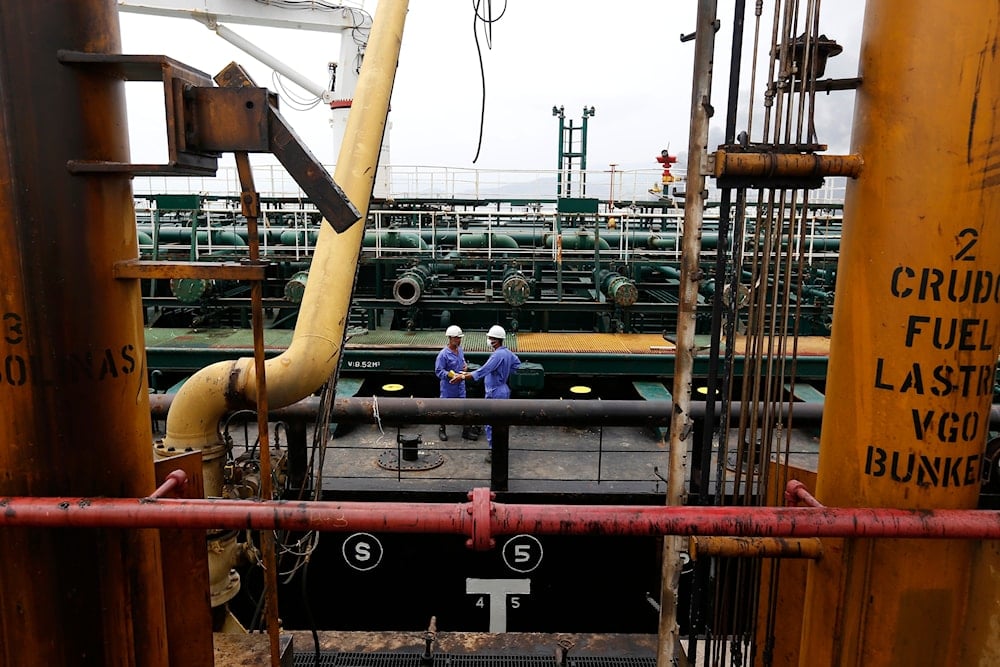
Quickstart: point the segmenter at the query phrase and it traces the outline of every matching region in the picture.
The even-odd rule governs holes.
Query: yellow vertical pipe
[[[378,5],[362,69],[349,116],[334,179],[362,214],[362,221],[339,235],[328,224],[322,224],[292,340],[287,351],[265,363],[269,407],[274,408],[288,405],[309,395],[327,381],[339,361],[367,214],[386,121],[408,4],[407,0],[385,0]],[[217,424],[228,410],[256,404],[256,374],[252,358],[233,362],[223,362],[204,368],[189,379],[175,398],[167,419],[165,444],[181,451],[189,447],[209,451],[216,462],[220,448]],[[217,492],[218,474],[206,473],[206,493]]]
[[[826,505],[914,508],[974,508],[977,504],[1000,328],[1000,14],[996,0],[916,0],[869,0],[866,8],[852,151],[865,160],[862,176],[847,189],[816,497]],[[968,570],[976,545],[961,541],[846,540],[827,544],[822,561],[810,565],[800,656],[801,665],[886,665],[959,664],[968,590]]]
[[[301,377],[284,377],[283,364],[276,360],[268,364],[269,396],[272,406],[287,405],[304,397],[323,384],[338,363],[363,239],[366,220],[383,138],[408,4],[406,0],[383,0],[377,6],[363,66],[356,88],[333,178],[361,213],[361,222],[339,235],[327,224],[322,224],[299,312],[296,328],[287,356],[301,355],[299,374],[306,373],[315,365],[320,373],[313,371],[313,382],[303,386]],[[331,341],[334,345],[334,358],[326,357]]]

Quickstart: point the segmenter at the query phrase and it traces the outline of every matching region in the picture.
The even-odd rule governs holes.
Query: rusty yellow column
[[[865,15],[852,151],[864,158],[863,172],[847,191],[816,496],[826,505],[913,508],[976,508],[1000,332],[1000,14],[996,0],[916,0],[869,0]],[[800,665],[958,665],[969,587],[969,567],[979,546],[962,540],[829,540],[822,560],[810,566]]]
[[[107,74],[60,63],[59,50],[120,53],[118,14],[114,0],[54,0],[0,3],[0,495],[144,497],[155,488],[139,282],[114,279],[113,263],[138,257],[130,178],[123,173],[71,175],[68,160],[129,161],[123,81]],[[163,591],[157,531],[21,528],[0,531],[0,664],[7,666],[167,665]]]

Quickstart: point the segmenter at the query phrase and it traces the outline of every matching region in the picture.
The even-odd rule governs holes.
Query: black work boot
[[[478,440],[478,434],[474,427],[470,427],[466,426],[468,427],[463,427],[462,434],[462,438],[468,440],[474,441]]]
[[[441,425],[440,427],[439,425],[439,439],[442,441],[446,441],[449,439],[448,438],[445,425]]]

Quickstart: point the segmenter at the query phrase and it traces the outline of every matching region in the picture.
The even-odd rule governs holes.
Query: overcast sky
[[[679,36],[693,31],[697,0],[508,0],[505,12],[492,27],[492,49],[479,32],[486,77],[485,123],[479,160],[474,163],[479,137],[481,83],[473,29],[473,0],[411,0],[392,100],[390,150],[391,164],[504,169],[553,169],[557,167],[558,121],[552,114],[553,105],[565,107],[566,119],[579,126],[584,106],[594,106],[597,114],[589,120],[588,167],[599,170],[614,162],[622,168],[656,167],[655,156],[668,144],[672,153],[686,153],[694,42],[681,43]],[[282,113],[315,155],[325,164],[335,163],[328,110],[322,105],[301,112],[274,82],[270,70],[193,20],[121,13],[123,52],[164,54],[213,75],[233,59],[246,67],[258,84],[280,93]],[[313,81],[326,82],[328,62],[338,59],[339,39],[336,34],[233,25],[233,29]],[[133,162],[163,161],[165,154],[161,101],[146,94],[159,84],[128,84]],[[839,0],[826,2],[820,30],[843,46],[846,52],[831,61],[825,76],[855,77],[864,0]],[[722,141],[734,1],[720,0],[713,101],[715,112],[712,141]],[[847,152],[853,103],[852,93],[836,93],[819,99],[819,141],[829,143],[831,152]],[[770,41],[772,2],[766,0],[762,40]],[[747,16],[746,44],[753,43],[753,15]],[[374,16],[377,2],[356,2]],[[494,17],[504,8],[503,0],[492,2]],[[288,81],[287,88],[302,97],[307,95]]]

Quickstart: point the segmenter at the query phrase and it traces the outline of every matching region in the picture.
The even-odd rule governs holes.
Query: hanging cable
[[[743,405],[756,405],[760,409],[743,411],[731,427],[724,416],[718,428],[718,456],[715,462],[717,504],[761,505],[782,503],[780,489],[791,472],[786,464],[793,452],[793,406],[799,349],[798,338],[813,315],[804,279],[813,259],[807,259],[807,230],[814,221],[808,187],[756,185],[756,192],[739,189],[736,194],[727,299],[722,299],[725,330],[724,401],[736,396]],[[820,0],[774,0],[771,26],[762,26],[763,1],[754,2],[755,24],[753,53],[745,129],[736,140],[745,150],[801,152],[815,150],[819,145],[814,124],[816,63],[818,53]],[[759,659],[771,665],[777,613],[777,585],[780,562],[736,560],[714,561],[707,585],[713,589],[709,624],[704,630],[706,664],[748,665]],[[761,103],[755,102],[758,54],[769,54]],[[742,373],[735,375],[734,354],[744,355]]]
[[[272,81],[277,89],[282,93],[282,98],[285,103],[292,108],[298,111],[308,111],[316,107],[323,99],[319,96],[312,96],[308,98],[302,97],[292,91],[284,83],[285,77],[276,71],[272,71]]]
[[[476,153],[472,162],[477,163],[481,150],[484,130],[486,95],[486,83],[483,59],[478,33],[478,25],[482,21],[486,45],[488,49],[492,49],[492,27],[506,12],[507,5],[505,0],[504,6],[499,15],[494,18],[492,14],[492,0],[486,0],[486,15],[480,13],[481,0],[473,0],[474,18],[473,31],[481,77],[481,102],[479,132]]]

